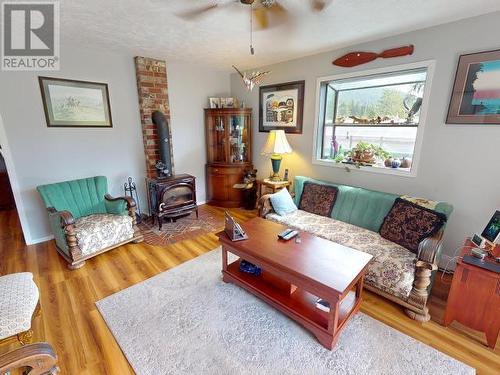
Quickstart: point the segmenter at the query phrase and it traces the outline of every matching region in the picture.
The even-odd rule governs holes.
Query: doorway
[[[2,153],[0,148],[0,211],[5,211],[12,210],[16,208],[16,206],[8,174],[5,161]]]

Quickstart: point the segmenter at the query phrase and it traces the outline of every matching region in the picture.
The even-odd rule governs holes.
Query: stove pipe
[[[172,160],[170,140],[170,130],[168,121],[164,115],[161,111],[154,111],[152,114],[152,122],[156,125],[158,134],[159,142],[159,148],[161,161],[163,164],[163,168],[159,168],[157,163],[157,168],[163,176],[170,176],[173,174],[172,167]]]

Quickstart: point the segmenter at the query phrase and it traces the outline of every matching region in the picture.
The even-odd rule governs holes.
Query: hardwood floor
[[[87,261],[84,267],[75,271],[68,270],[65,263],[55,250],[53,241],[31,246],[25,246],[16,211],[2,211],[0,215],[0,275],[24,271],[32,272],[41,294],[42,313],[34,321],[34,341],[47,341],[53,346],[59,357],[59,364],[62,374],[134,374],[95,306],[96,301],[218,247],[217,237],[213,234],[201,235],[163,247],[158,247],[145,244],[128,244]],[[436,321],[420,324],[406,317],[400,307],[372,293],[365,292],[361,311],[439,350],[476,368],[479,374],[498,374],[500,367],[500,345],[494,351],[486,347],[484,336],[453,323],[448,329],[438,324],[444,314],[445,302],[451,278],[446,275],[443,281],[437,278],[430,304],[431,314]],[[243,221],[255,216],[255,211],[229,210],[238,220]],[[223,210],[202,205],[201,210],[211,210],[223,216]],[[6,352],[18,344],[0,346],[0,353]]]

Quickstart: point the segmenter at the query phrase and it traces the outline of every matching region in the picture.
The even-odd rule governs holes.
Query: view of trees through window
[[[383,167],[386,158],[401,159],[412,159],[414,151],[426,78],[426,69],[417,69],[389,74],[326,82],[324,88],[326,95],[324,104],[323,143],[321,158],[326,159],[334,159],[338,162],[352,162],[352,151],[359,143],[371,145],[375,148],[384,150],[379,155],[375,155],[372,161],[364,164],[376,164]]]

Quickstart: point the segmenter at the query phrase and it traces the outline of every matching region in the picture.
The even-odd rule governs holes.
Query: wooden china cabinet
[[[233,184],[242,183],[245,171],[253,168],[251,158],[251,125],[252,108],[221,108],[219,109],[205,109],[205,123],[207,158],[206,172],[207,200],[208,204],[224,207],[240,207],[242,203],[242,190],[233,188]]]

